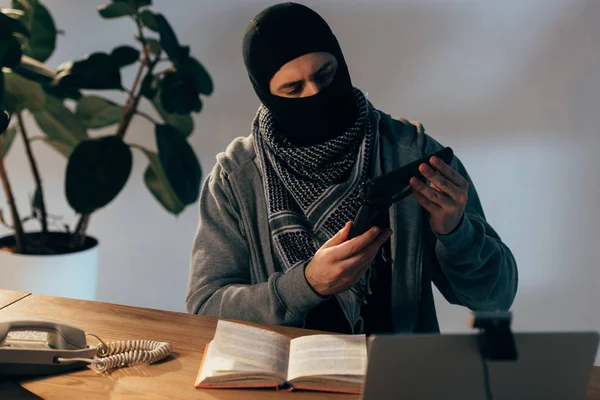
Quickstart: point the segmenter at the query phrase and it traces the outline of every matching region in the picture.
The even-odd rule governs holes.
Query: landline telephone
[[[172,348],[171,343],[146,340],[131,340],[106,343],[94,334],[87,334],[77,327],[46,319],[0,319],[0,376],[10,376],[47,375],[76,369],[88,366],[99,373],[122,367],[145,363],[152,363],[163,359],[171,354]],[[100,344],[94,346],[87,343],[86,336],[92,336],[99,340]]]

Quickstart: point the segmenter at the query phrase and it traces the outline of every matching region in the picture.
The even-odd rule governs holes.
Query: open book
[[[292,390],[296,389],[361,394],[367,363],[367,348],[365,335],[338,335],[328,334],[304,336],[291,340],[284,336],[271,331],[242,324],[219,320],[214,339],[207,345],[195,384],[195,388],[276,388],[282,390]]]

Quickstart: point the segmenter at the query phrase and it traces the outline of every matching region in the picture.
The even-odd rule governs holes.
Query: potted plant
[[[132,167],[132,151],[141,151],[149,162],[144,175],[145,185],[156,200],[169,212],[176,215],[198,198],[202,174],[199,162],[187,140],[195,128],[191,115],[202,110],[202,95],[211,95],[214,83],[205,69],[190,53],[190,47],[181,45],[165,16],[151,11],[151,0],[115,0],[98,8],[99,15],[104,19],[128,18],[137,26],[136,46],[126,45],[117,46],[109,53],[94,51],[82,58],[63,63],[55,71],[44,64],[56,46],[57,30],[49,10],[39,0],[13,0],[11,9],[0,9],[0,105],[7,111],[11,124],[0,135],[0,177],[8,211],[0,210],[0,222],[11,229],[11,235],[0,238],[0,288],[87,299],[95,299],[98,241],[86,233],[93,213],[109,204],[120,192],[128,180]],[[67,201],[79,218],[74,226],[62,223],[50,213],[45,200],[42,175],[36,161],[34,145],[42,141],[67,158],[64,193]],[[15,200],[14,187],[4,161],[15,137],[22,139],[35,186],[30,192],[31,205],[25,214]],[[132,120],[139,115],[155,124],[156,151],[128,141],[126,136]],[[125,104],[118,104],[99,94],[107,90],[124,92],[127,98]],[[122,81],[121,69],[128,66],[137,68],[135,79],[128,86]],[[156,112],[154,117],[141,112],[138,107],[141,101],[149,101]],[[32,138],[26,127],[34,119],[44,135]],[[111,133],[107,135],[93,131],[108,128]]]

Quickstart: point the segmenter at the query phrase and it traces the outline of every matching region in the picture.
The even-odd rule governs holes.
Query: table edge
[[[7,304],[1,305],[0,306],[0,310],[2,310],[32,295],[32,293],[28,292],[23,292],[23,295]]]

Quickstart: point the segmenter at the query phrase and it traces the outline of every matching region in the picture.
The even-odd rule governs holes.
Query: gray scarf
[[[324,143],[306,147],[296,147],[280,133],[275,119],[265,106],[261,106],[253,123],[253,136],[259,164],[263,177],[263,184],[268,206],[268,221],[276,254],[285,272],[298,267],[302,268],[309,263],[317,250],[350,220],[354,219],[360,205],[358,197],[360,186],[369,176],[375,132],[371,123],[371,114],[375,110],[359,89],[354,89],[358,108],[358,116],[355,122],[342,134]],[[346,317],[353,328],[360,319],[360,308],[368,287],[368,273],[355,286],[336,296]]]

